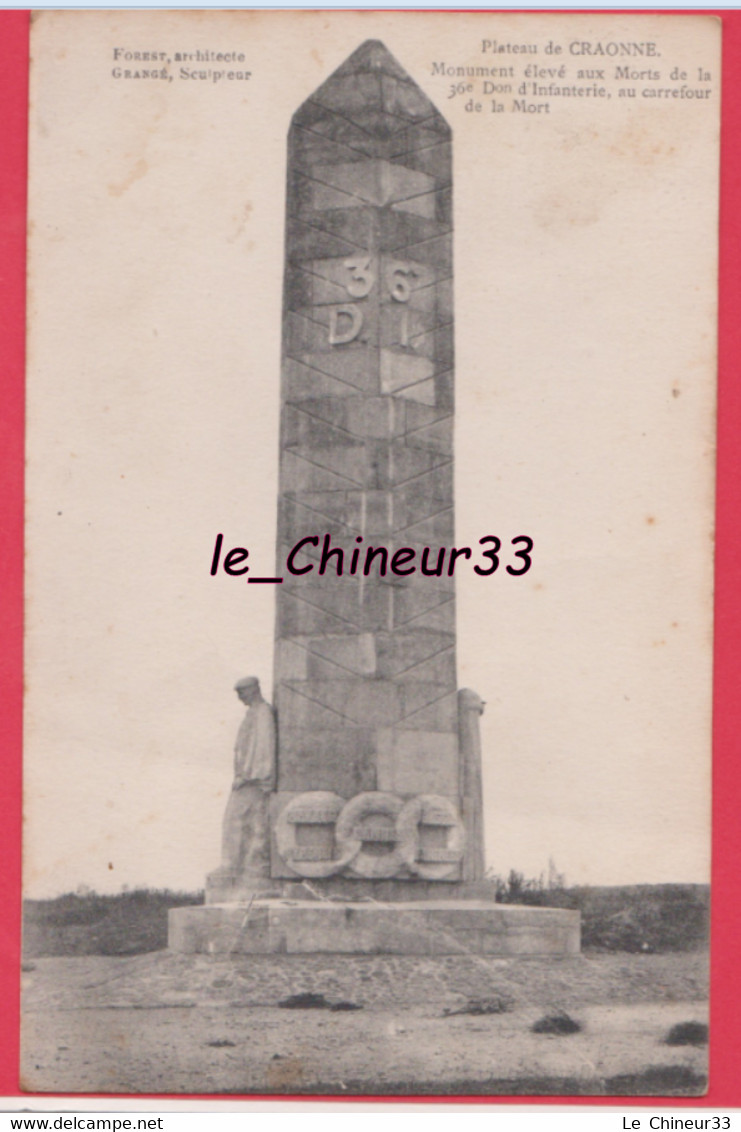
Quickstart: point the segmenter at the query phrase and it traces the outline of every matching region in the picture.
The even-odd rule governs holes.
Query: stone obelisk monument
[[[560,910],[506,907],[481,898],[484,854],[478,721],[484,704],[474,692],[457,689],[455,654],[453,443],[452,163],[450,127],[381,43],[368,40],[296,111],[289,132],[282,370],[279,510],[274,712],[277,720],[276,787],[269,800],[269,861],[260,877],[212,875],[205,907],[171,912],[170,945],[182,950],[446,952],[461,948],[504,954],[557,954],[578,949],[578,914]]]
[[[276,877],[448,880],[461,878],[466,839],[460,811],[462,775],[456,686],[454,577],[433,572],[440,551],[453,546],[453,350],[451,160],[450,129],[437,110],[378,41],[363,44],[295,114],[289,136],[278,562],[284,564],[292,548],[311,535],[293,561],[306,574],[287,576],[277,595],[275,694],[280,730],[272,871]],[[414,573],[391,574],[387,561],[404,548],[416,550]],[[428,577],[418,566],[426,546]],[[368,551],[380,548],[365,573]]]

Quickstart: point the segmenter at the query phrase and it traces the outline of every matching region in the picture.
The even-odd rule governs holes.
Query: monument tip
[[[338,78],[365,73],[382,73],[406,82],[413,81],[387,48],[382,41],[375,39],[367,39],[333,73],[331,78]]]
[[[449,140],[451,130],[438,110],[380,40],[370,39],[363,42],[321,85],[293,115],[293,125],[321,133],[328,139],[377,157],[390,156],[387,152],[392,138],[397,132],[420,124],[440,135],[440,140]],[[325,121],[327,113],[337,116],[337,120]],[[401,152],[398,146],[390,145],[393,153]]]

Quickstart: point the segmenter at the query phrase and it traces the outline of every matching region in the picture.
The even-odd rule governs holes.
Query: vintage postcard
[[[705,16],[341,12],[44,11],[33,19],[30,137],[23,1088],[34,1092],[381,1095],[702,1095],[707,1087],[707,981],[720,55],[720,22]]]

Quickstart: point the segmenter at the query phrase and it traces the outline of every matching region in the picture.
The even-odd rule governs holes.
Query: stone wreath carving
[[[382,792],[364,792],[346,801],[338,795],[327,791],[314,791],[295,796],[280,812],[275,827],[278,853],[293,871],[307,878],[329,877],[340,872],[369,879],[382,879],[409,874],[423,879],[440,880],[456,875],[463,853],[464,829],[452,799],[437,795],[418,795],[406,801],[394,794]]]

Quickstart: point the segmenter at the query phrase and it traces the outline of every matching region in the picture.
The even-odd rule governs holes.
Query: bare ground
[[[705,956],[697,953],[665,955],[590,954],[560,960],[385,956],[267,956],[216,958],[159,952],[126,958],[97,957],[35,959],[24,976],[22,1087],[35,1092],[254,1094],[468,1094],[699,1095],[705,1090],[706,1047],[667,1046],[663,1040],[670,1026],[683,1021],[706,1021],[707,970]],[[278,1005],[285,996],[308,992],[361,1006],[360,1010],[284,1009]],[[554,1010],[565,1011],[582,1026],[581,1032],[562,1037],[532,1033],[533,1022]],[[500,1014],[445,1016],[443,1011],[463,1007],[469,999],[498,997],[508,1000],[512,1009]]]

